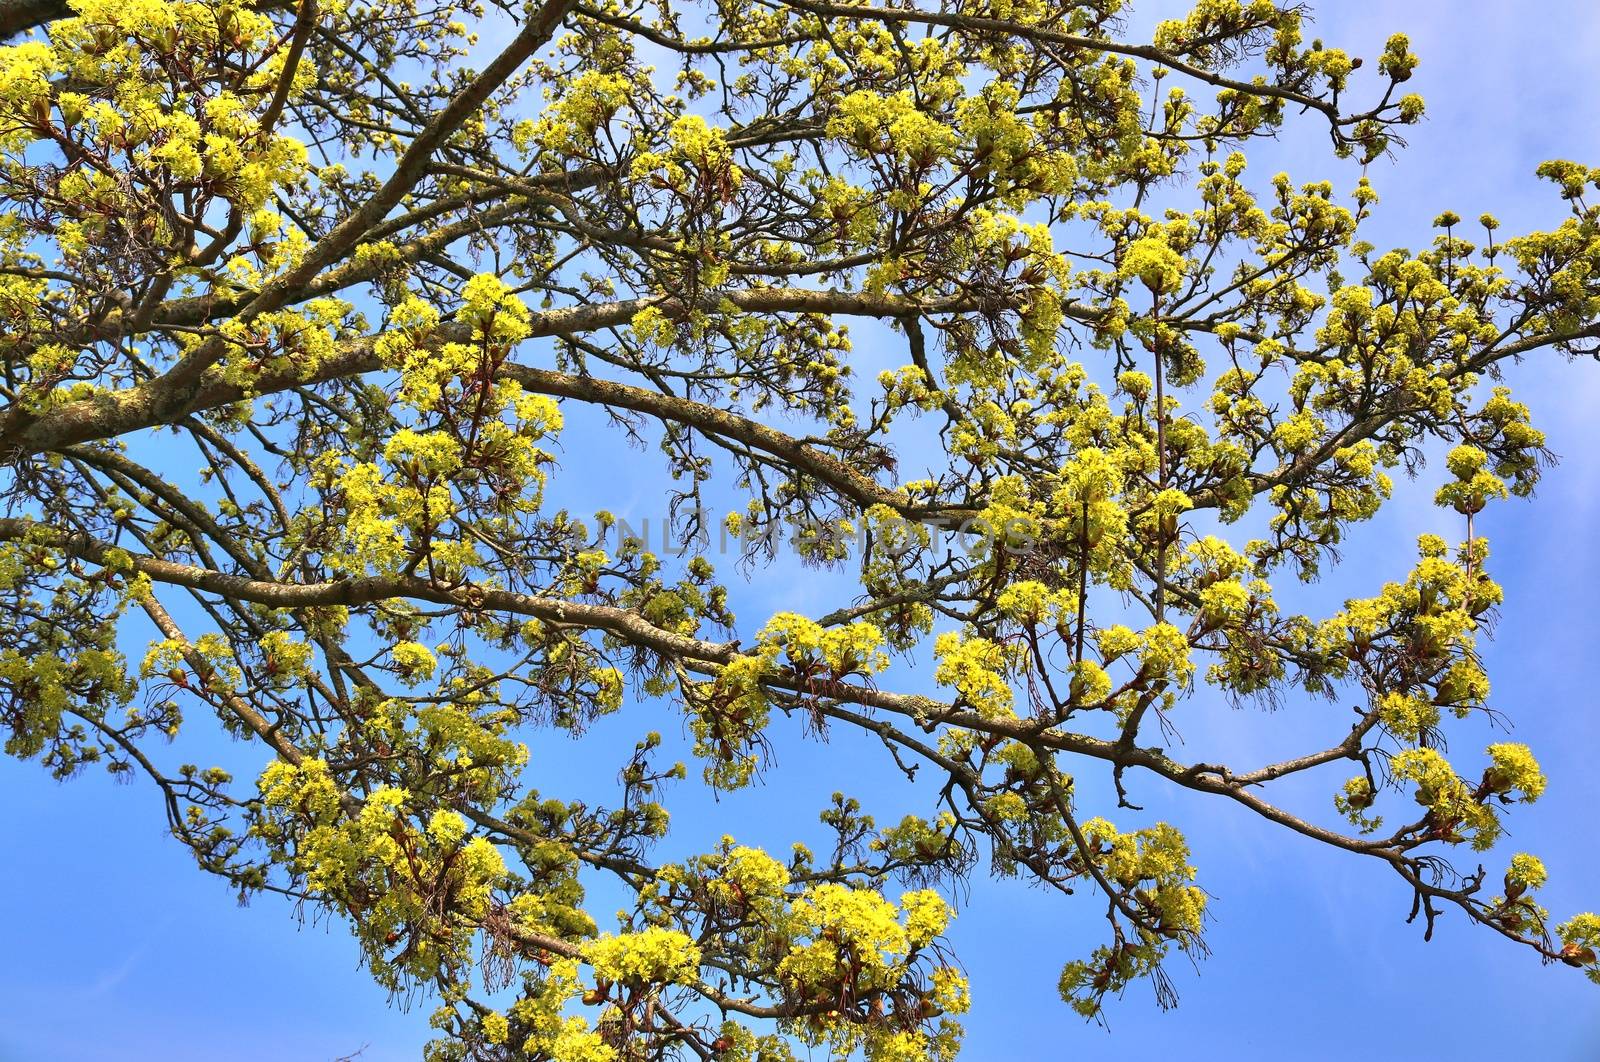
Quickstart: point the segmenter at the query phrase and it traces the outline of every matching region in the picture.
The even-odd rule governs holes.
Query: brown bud
[[[1592,948],[1584,947],[1574,943],[1567,943],[1561,950],[1560,957],[1563,962],[1571,966],[1578,967],[1596,963],[1596,953]]]

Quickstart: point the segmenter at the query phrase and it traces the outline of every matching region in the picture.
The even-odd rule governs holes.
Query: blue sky
[[[1230,806],[1165,793],[1145,779],[1136,797],[1187,830],[1216,919],[1208,938],[1215,955],[1196,972],[1174,966],[1181,1006],[1164,1014],[1140,985],[1109,1009],[1110,1032],[1082,1023],[1055,997],[1060,963],[1093,947],[1100,922],[1093,902],[1075,904],[1017,884],[976,878],[952,937],[976,987],[966,1057],[976,1060],[1100,1055],[1248,1059],[1345,1057],[1580,1060],[1600,1057],[1600,988],[1447,915],[1430,943],[1404,921],[1410,899],[1392,872],[1302,840]],[[344,927],[306,922],[271,897],[243,909],[165,836],[160,808],[148,789],[92,775],[58,786],[33,765],[0,758],[0,901],[10,962],[0,968],[0,1059],[329,1059],[364,1049],[363,1060],[414,1059],[426,1035],[427,1002],[402,1012],[359,969]],[[1600,163],[1600,115],[1595,102],[1600,13],[1576,0],[1511,5],[1483,0],[1399,4],[1346,0],[1321,9],[1316,33],[1357,55],[1374,56],[1390,31],[1408,31],[1423,62],[1413,86],[1429,100],[1429,117],[1397,160],[1371,169],[1382,200],[1369,240],[1417,247],[1432,237],[1427,222],[1446,207],[1470,218],[1489,209],[1513,232],[1558,223],[1563,205],[1531,171],[1547,157]],[[1592,818],[1600,800],[1600,728],[1589,666],[1600,636],[1596,427],[1600,366],[1541,356],[1508,374],[1561,458],[1533,501],[1493,507],[1480,524],[1494,544],[1493,571],[1509,592],[1495,640],[1484,649],[1498,703],[1543,762],[1552,782],[1540,805],[1515,814],[1504,850],[1540,853],[1552,874],[1543,899],[1558,916],[1600,906],[1600,853]],[[844,740],[825,745],[786,731],[766,787],[718,803],[687,785],[669,798],[678,826],[670,851],[704,850],[724,831],[776,847],[815,832],[814,815],[834,788],[848,787],[885,820],[921,806],[909,787],[882,776],[882,751]],[[1235,762],[1256,763],[1281,748],[1321,747],[1338,728],[1338,706],[1292,700],[1274,715],[1235,710],[1201,696],[1183,710],[1184,756],[1217,750]],[[599,422],[576,415],[564,441],[565,498],[575,508],[652,515],[659,511],[658,454],[621,450]],[[1428,503],[1425,477],[1358,534],[1316,593],[1332,601],[1406,572],[1416,532],[1460,533]],[[600,724],[585,747],[536,738],[533,768],[541,786],[566,795],[602,783],[643,728],[680,729],[663,705],[642,704]],[[742,618],[831,605],[830,580],[785,564],[735,592]],[[1354,184],[1355,168],[1328,165],[1322,132],[1304,121],[1305,131],[1252,155],[1252,171]],[[1311,810],[1326,808],[1329,782],[1324,776],[1287,799]],[[1132,16],[1136,32],[1177,5],[1143,5]]]

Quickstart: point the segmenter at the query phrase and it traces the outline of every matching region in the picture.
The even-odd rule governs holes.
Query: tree
[[[1427,249],[1381,251],[1360,238],[1377,192],[1249,175],[1241,148],[1294,120],[1324,126],[1333,156],[1365,164],[1396,149],[1424,105],[1404,88],[1419,60],[1396,35],[1371,68],[1303,34],[1305,13],[1264,0],[1206,0],[1141,45],[1119,36],[1118,0],[889,6],[790,0],[691,5],[533,0],[529,5],[6,0],[0,3],[0,304],[5,373],[0,414],[0,707],[9,751],[65,778],[91,765],[148,780],[199,866],[240,890],[303,899],[346,918],[378,982],[437,994],[435,1058],[785,1059],[796,1042],[886,1060],[953,1057],[969,989],[944,941],[950,889],[982,870],[1095,896],[1107,942],[1064,965],[1061,996],[1087,1018],[1141,977],[1172,998],[1163,963],[1202,951],[1206,899],[1179,828],[1141,815],[1132,798],[1148,778],[1248,809],[1296,834],[1391,866],[1428,929],[1448,910],[1600,982],[1600,916],[1555,920],[1536,900],[1546,870],[1526,852],[1484,869],[1511,805],[1536,800],[1546,781],[1525,745],[1445,743],[1494,711],[1475,647],[1502,597],[1473,517],[1490,501],[1534,490],[1544,439],[1500,380],[1501,367],[1530,353],[1595,354],[1600,336],[1600,170],[1560,161],[1540,167],[1571,211],[1554,229],[1510,238],[1445,212]],[[823,815],[833,849],[780,858],[730,839],[677,863],[656,860],[673,785],[690,773],[645,725],[610,809],[542,793],[523,741],[538,727],[568,731],[651,698],[680,712],[697,776],[719,791],[759,784],[780,717],[829,736],[863,733],[927,795],[928,812],[885,827],[844,794]],[[1273,590],[1323,573],[1350,527],[1380,511],[1397,469],[1436,478],[1438,503],[1461,516],[1459,544],[1424,535],[1412,573],[1320,619],[1278,607]],[[589,406],[664,455],[677,549],[657,550],[618,517],[560,509],[562,412]],[[1319,699],[1355,705],[1324,747],[1271,765],[1185,763],[1158,747],[1196,699]],[[853,580],[835,612],[735,621],[714,561],[730,536],[746,571],[790,547]],[[162,742],[198,716],[260,749],[258,777],[166,764]],[[894,339],[902,367],[858,380],[849,323]],[[1273,784],[1308,771],[1327,778],[1333,809],[1281,807]],[[632,897],[614,932],[584,907],[596,881]],[[1076,776],[1113,780],[1116,806],[1085,807]]]

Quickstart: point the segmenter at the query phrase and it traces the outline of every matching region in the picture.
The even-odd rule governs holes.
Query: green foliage
[[[1169,959],[1204,955],[1206,896],[1179,824],[1151,821],[1130,798],[1142,783],[1220,799],[1396,871],[1429,926],[1448,909],[1600,981],[1600,918],[1583,913],[1557,925],[1534,898],[1551,875],[1533,854],[1511,856],[1501,893],[1448,859],[1490,850],[1547,780],[1525,745],[1474,746],[1472,727],[1498,710],[1478,651],[1502,596],[1475,518],[1492,504],[1532,494],[1547,459],[1544,437],[1499,374],[1534,350],[1594,354],[1600,334],[1600,170],[1561,160],[1540,167],[1564,218],[1521,236],[1444,211],[1421,249],[1379,249],[1362,238],[1378,189],[1250,172],[1245,152],[1292,120],[1325,128],[1334,158],[1364,164],[1394,151],[1424,111],[1408,39],[1394,35],[1371,62],[1304,36],[1305,12],[1270,0],[1203,0],[1142,43],[1122,39],[1119,0],[921,5],[529,3],[509,19],[476,5],[340,0],[279,6],[168,0],[23,4],[39,31],[0,48],[0,491],[0,721],[8,751],[65,778],[92,764],[148,778],[199,866],[248,894],[278,893],[343,917],[379,984],[434,997],[432,1059],[785,1061],[813,1054],[891,1062],[955,1057],[971,991],[946,935],[966,878],[981,869],[1044,886],[1105,922],[1105,942],[1064,962],[1059,992],[1086,1019],[1141,979],[1170,1004]],[[703,782],[720,793],[758,785],[798,730],[875,749],[932,805],[885,828],[844,793],[820,814],[823,858],[798,843],[787,861],[723,837],[662,863],[671,791],[690,771],[666,757],[652,700],[671,706]],[[1321,616],[1295,611],[1297,584],[1327,574],[1349,536],[1399,490],[1397,471],[1422,476],[1459,542],[1423,535],[1410,571]],[[1162,736],[1218,701],[1272,706],[1321,696],[1357,706],[1322,748],[1272,764],[1182,763]],[[661,456],[672,537],[664,549],[607,511],[585,520],[560,506],[566,483],[609,467],[566,419],[585,406]],[[736,621],[712,543],[737,538],[740,570],[760,566],[796,526],[803,560],[853,580],[832,611]],[[605,803],[549,795],[528,742],[542,728],[576,737],[606,714],[640,734]],[[256,752],[253,789],[219,767],[166,766],[162,741],[209,720]],[[1334,810],[1283,806],[1275,782],[1309,771],[1326,780]],[[904,348],[864,387],[852,318]],[[1073,779],[1108,774],[1120,806],[1096,815]],[[597,885],[624,905],[603,927],[588,898]]]

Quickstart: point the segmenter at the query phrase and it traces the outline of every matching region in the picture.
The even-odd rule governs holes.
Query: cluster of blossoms
[[[92,763],[150,779],[197,864],[248,893],[276,892],[342,915],[380,984],[436,993],[434,1060],[785,1062],[812,1053],[889,1062],[954,1058],[971,990],[950,950],[951,903],[979,866],[1071,896],[1094,892],[1104,943],[1064,962],[1058,990],[1087,1019],[1141,978],[1170,1002],[1169,959],[1204,954],[1206,899],[1181,829],[1136,806],[1141,783],[1221,800],[1394,869],[1428,923],[1448,909],[1600,981],[1600,918],[1553,919],[1545,864],[1514,852],[1497,886],[1448,862],[1489,852],[1547,782],[1529,747],[1473,739],[1496,711],[1481,642],[1500,602],[1481,525],[1492,503],[1531,494],[1547,461],[1544,437],[1497,375],[1527,352],[1594,353],[1600,309],[1600,170],[1561,160],[1540,167],[1569,212],[1554,228],[1512,237],[1444,212],[1425,248],[1382,251],[1362,239],[1378,190],[1251,173],[1244,150],[1298,115],[1326,126],[1337,158],[1377,160],[1424,114],[1408,40],[1393,36],[1371,63],[1306,36],[1301,7],[1267,0],[1203,0],[1138,44],[1120,38],[1121,0],[630,8],[532,0],[510,30],[472,4],[54,0],[11,6],[0,22],[46,30],[0,49],[0,618],[0,723],[7,751],[67,777]],[[793,730],[868,747],[932,806],[884,828],[843,793],[820,814],[824,857],[799,844],[788,861],[726,838],[698,857],[662,862],[670,789],[689,778],[641,700],[679,712],[682,753],[721,800],[762,781]],[[1272,706],[1319,697],[1355,707],[1324,748],[1268,765],[1183,763],[1170,740],[1214,701]],[[1296,583],[1317,579],[1405,483],[1420,472],[1459,542],[1423,535],[1414,565],[1328,614],[1295,611]],[[806,527],[799,560],[854,581],[834,610],[738,624],[709,551],[706,512],[725,512],[744,563],[771,559],[774,528]],[[575,440],[653,444],[670,478],[673,550],[605,511],[579,519],[568,484],[609,468]],[[603,716],[644,736],[579,799],[544,792],[549,730],[575,738]],[[221,767],[163,769],[161,743],[209,717],[269,760],[241,794]],[[1318,807],[1289,808],[1276,781],[1304,774],[1326,784]],[[1118,809],[1094,814],[1089,771],[1108,775]],[[904,350],[858,350],[863,317]],[[979,529],[988,548],[944,549],[945,530]],[[589,897],[625,897],[604,929]]]

